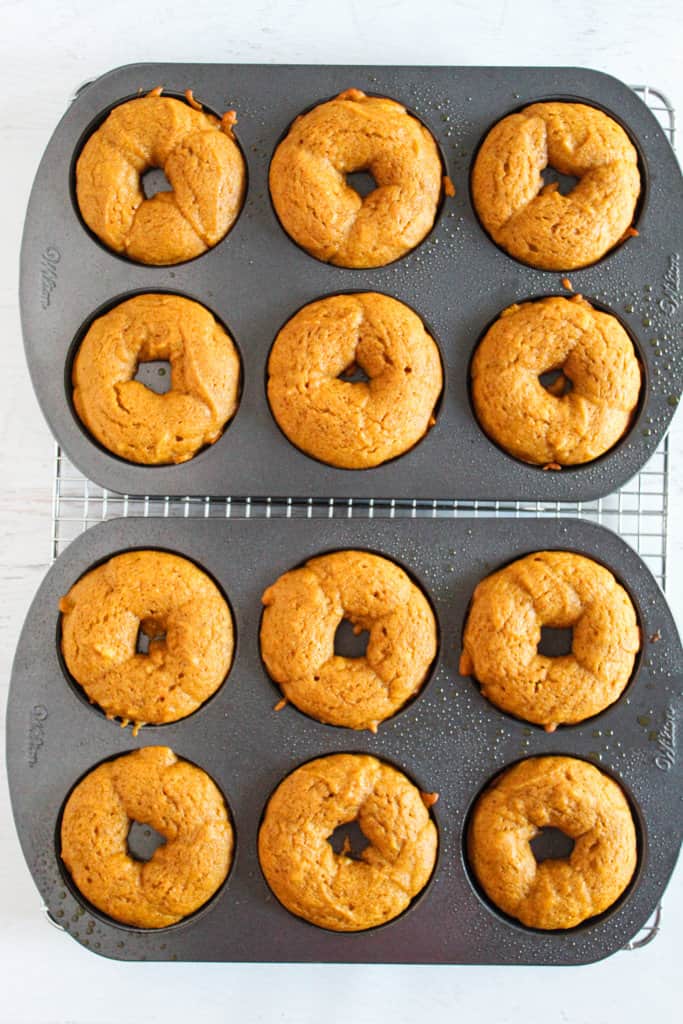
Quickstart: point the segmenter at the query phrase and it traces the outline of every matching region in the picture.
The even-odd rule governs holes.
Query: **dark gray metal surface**
[[[675,746],[675,725],[683,684],[683,657],[675,625],[659,588],[636,554],[617,536],[594,524],[568,520],[410,520],[113,520],[80,535],[49,571],[28,614],[14,663],[7,719],[8,771],[15,819],[26,860],[51,916],[80,942],[105,955],[131,960],[304,961],[568,964],[595,961],[621,948],[653,913],[673,869],[680,845],[683,786]],[[368,751],[401,767],[423,789],[441,794],[433,811],[440,835],[440,861],[427,891],[403,916],[380,929],[349,935],[326,932],[290,915],[270,893],[258,866],[256,842],[260,817],[269,793],[288,772],[307,759],[337,751]],[[290,708],[273,712],[279,694],[261,666],[258,641],[262,593],[281,573],[320,552],[347,547],[368,548],[398,561],[416,578],[433,602],[440,626],[440,650],[432,677],[417,699],[372,735],[323,725]],[[237,856],[229,881],[207,909],[186,922],[160,932],[143,932],[118,926],[82,904],[61,875],[55,844],[60,808],[74,783],[101,760],[150,744],[165,744],[211,773],[226,796],[236,825]],[[459,642],[469,599],[478,580],[507,561],[541,548],[571,549],[596,558],[610,567],[629,590],[639,614],[645,645],[634,680],[616,705],[583,725],[561,728],[552,735],[505,715],[486,701],[472,680],[458,676]],[[58,600],[92,564],[131,547],[158,547],[179,552],[210,572],[228,595],[236,621],[236,659],[225,685],[201,710],[178,724],[144,728],[136,738],[78,696],[61,669],[57,647]],[[587,758],[615,775],[632,799],[641,839],[639,870],[631,891],[612,912],[567,933],[536,933],[504,919],[479,897],[468,876],[463,857],[464,822],[473,798],[495,773],[521,757],[557,752]]]
[[[49,425],[72,462],[94,482],[120,493],[158,495],[248,495],[377,498],[540,500],[588,500],[610,493],[632,477],[652,454],[668,425],[680,395],[683,366],[680,344],[680,230],[683,194],[677,161],[655,117],[626,85],[600,72],[582,69],[426,68],[147,64],[113,70],[80,92],[56,130],[37,173],[27,215],[21,262],[21,308],[26,350],[35,389]],[[592,267],[569,274],[575,290],[615,312],[636,339],[646,371],[645,401],[630,434],[612,452],[586,467],[546,473],[511,459],[484,436],[471,412],[467,388],[468,361],[486,325],[512,302],[562,292],[559,273],[538,271],[521,265],[496,248],[480,226],[470,205],[468,179],[473,155],[484,132],[501,117],[533,100],[573,97],[603,106],[629,129],[643,156],[645,196],[637,226],[640,233]],[[446,384],[436,428],[410,453],[375,470],[345,471],[322,465],[295,449],[280,432],[269,411],[264,384],[267,355],[278,329],[301,305],[325,295],[358,288],[391,294],[416,310],[434,332],[445,364]],[[433,233],[413,254],[385,268],[360,272],[321,264],[297,247],[282,230],[268,200],[267,167],[279,137],[299,111],[350,86],[394,97],[418,114],[438,140],[458,195],[446,200]],[[179,95],[188,87],[209,107],[218,111],[235,106],[239,115],[237,132],[250,169],[246,204],[234,229],[214,250],[187,264],[169,268],[144,267],[114,256],[85,230],[70,194],[74,156],[92,128],[110,106],[159,84]],[[218,442],[184,465],[147,468],[127,464],[99,448],[81,427],[69,404],[67,368],[74,341],[97,312],[141,289],[175,291],[203,302],[229,327],[241,351],[245,378],[241,404],[233,423]]]

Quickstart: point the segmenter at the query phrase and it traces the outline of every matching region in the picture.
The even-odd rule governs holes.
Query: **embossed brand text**
[[[657,740],[657,744],[659,751],[654,760],[655,766],[663,771],[669,771],[675,763],[676,753],[676,730],[675,713],[673,707],[668,707],[665,714],[664,723],[658,733]]]
[[[29,766],[33,767],[37,763],[40,749],[44,745],[45,731],[45,723],[48,717],[48,710],[43,704],[35,704],[31,710],[29,723],[28,742],[28,752],[27,757]]]
[[[680,254],[674,253],[669,258],[669,263],[666,271],[662,279],[662,290],[663,294],[659,302],[660,309],[669,316],[673,316],[676,312],[681,302],[680,287]]]
[[[57,285],[57,267],[61,259],[61,254],[58,248],[54,246],[48,246],[41,255],[40,262],[41,305],[44,310],[50,306],[52,293]]]

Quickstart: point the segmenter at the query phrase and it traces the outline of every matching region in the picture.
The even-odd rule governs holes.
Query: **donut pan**
[[[35,390],[50,427],[72,462],[93,482],[122,494],[308,497],[537,500],[588,501],[615,491],[644,465],[665,432],[680,396],[683,360],[675,338],[680,319],[679,256],[683,193],[677,161],[654,115],[626,85],[600,72],[579,69],[140,64],[113,70],[80,91],[54,133],[38,171],[28,209],[21,257],[21,304],[25,345]],[[479,141],[496,120],[533,101],[560,98],[597,104],[624,124],[640,151],[644,189],[635,236],[592,267],[569,274],[573,289],[618,315],[635,340],[646,373],[642,403],[629,435],[611,452],[586,467],[547,473],[508,457],[483,434],[471,412],[467,365],[482,331],[511,303],[552,294],[564,294],[561,273],[532,270],[499,251],[482,229],[469,202],[469,172]],[[321,296],[352,290],[376,290],[397,297],[421,315],[439,343],[447,380],[434,430],[409,453],[374,470],[352,471],[331,468],[309,458],[287,441],[270,414],[265,392],[265,369],[269,349],[280,327],[301,306]],[[445,199],[432,234],[412,254],[384,268],[366,271],[337,268],[320,263],[296,246],[281,228],[270,203],[267,181],[269,161],[279,139],[299,112],[352,86],[399,100],[420,117],[437,139],[457,196]],[[186,264],[161,269],[134,264],[109,252],[83,227],[73,199],[73,164],[83,142],[113,105],[159,85],[179,97],[188,86],[210,110],[238,109],[237,135],[248,164],[249,185],[245,206],[233,230],[214,250]],[[228,326],[241,352],[245,383],[238,413],[222,438],[189,462],[178,466],[139,467],[107,454],[82,429],[70,405],[69,365],[76,343],[93,316],[133,293],[156,290],[175,292],[202,301]]]
[[[571,520],[483,520],[464,518],[450,521],[242,520],[115,520],[93,528],[75,540],[48,573],[29,612],[14,663],[8,710],[8,768],[14,815],[26,859],[51,918],[84,945],[104,955],[131,960],[286,961],[571,964],[595,961],[621,948],[652,915],[673,869],[681,839],[681,769],[674,742],[683,680],[683,657],[675,625],[660,590],[636,554],[621,539],[597,525]],[[270,793],[287,773],[313,757],[341,751],[370,752],[400,767],[425,791],[440,793],[433,811],[440,838],[439,860],[429,886],[402,916],[378,929],[348,935],[319,929],[288,913],[272,895],[259,869],[256,841],[261,814]],[[280,694],[261,665],[258,641],[262,591],[282,573],[317,553],[349,547],[367,548],[396,560],[411,573],[432,600],[440,627],[440,649],[433,673],[420,696],[372,735],[320,724],[290,706],[275,712]],[[543,547],[580,551],[607,564],[631,593],[640,619],[645,645],[634,679],[616,705],[583,725],[561,728],[551,735],[501,713],[483,698],[473,680],[458,676],[459,642],[470,596],[478,580],[506,562]],[[226,885],[207,907],[178,925],[155,932],[121,927],[84,904],[61,871],[55,843],[62,804],[76,780],[102,760],[151,744],[164,744],[211,773],[228,800],[238,837],[236,858]],[[64,675],[57,652],[58,600],[86,570],[117,552],[139,546],[174,550],[207,569],[224,589],[234,612],[237,640],[235,661],[225,685],[197,713],[176,724],[143,728],[136,738],[88,704]],[[639,869],[630,890],[610,912],[569,932],[530,931],[494,911],[477,892],[468,874],[463,852],[464,828],[471,801],[494,774],[522,757],[551,753],[574,755],[591,761],[620,780],[632,802],[640,838]]]

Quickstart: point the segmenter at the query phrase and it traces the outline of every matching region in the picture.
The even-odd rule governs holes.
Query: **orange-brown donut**
[[[232,119],[221,120],[186,102],[155,93],[119,104],[85,143],[76,165],[76,190],[78,205],[85,223],[107,247],[138,262],[156,265],[176,264],[196,257],[217,244],[232,227],[242,206],[246,184],[246,170],[243,156],[232,134]],[[162,168],[172,188],[145,199],[141,177],[150,168]]]

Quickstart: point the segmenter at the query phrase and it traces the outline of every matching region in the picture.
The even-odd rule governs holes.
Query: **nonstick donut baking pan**
[[[47,421],[69,458],[90,480],[119,493],[152,495],[253,495],[363,498],[480,499],[573,501],[594,499],[618,488],[644,465],[668,427],[681,391],[683,360],[676,333],[680,323],[679,253],[683,193],[677,161],[655,117],[626,85],[597,71],[577,69],[454,68],[139,64],[112,71],[81,90],[58,126],[39,167],[28,209],[21,258],[21,307],[26,350],[34,386]],[[472,412],[468,390],[468,367],[473,350],[486,327],[511,303],[552,294],[564,294],[561,273],[538,271],[515,261],[495,246],[478,223],[469,198],[469,171],[481,138],[499,118],[536,100],[561,99],[581,100],[603,108],[627,128],[640,154],[643,193],[635,225],[639,233],[592,266],[570,274],[573,291],[617,315],[633,337],[645,372],[642,400],[630,432],[610,453],[583,467],[548,473],[510,458],[484,435]],[[380,467],[362,471],[336,469],[313,460],[295,448],[280,431],[269,410],[265,387],[266,360],[277,331],[302,305],[326,295],[353,290],[374,290],[395,296],[420,314],[439,344],[445,371],[445,387],[434,428],[412,451]],[[295,245],[281,228],[270,202],[267,179],[270,158],[281,136],[299,112],[352,86],[401,101],[427,125],[438,142],[457,195],[444,201],[432,233],[413,253],[384,268],[364,271],[336,268],[317,261]],[[189,87],[209,110],[238,109],[237,137],[247,160],[249,181],[245,207],[230,234],[210,252],[180,266],[159,268],[137,265],[108,252],[84,227],[74,202],[74,162],[85,139],[115,104],[160,85],[178,97]],[[230,329],[242,355],[244,383],[239,410],[221,439],[185,464],[143,468],[123,461],[101,449],[82,428],[70,403],[70,361],[84,330],[96,315],[130,294],[157,290],[178,293],[201,301]]]
[[[8,768],[14,815],[26,860],[52,919],[83,944],[104,955],[133,960],[286,961],[572,964],[598,960],[621,948],[654,911],[675,864],[681,837],[681,770],[674,739],[683,683],[683,657],[675,626],[661,592],[635,552],[605,528],[576,520],[317,520],[230,521],[175,519],[116,519],[80,535],[49,571],[28,614],[14,663],[8,710]],[[289,914],[272,895],[259,869],[256,846],[260,818],[269,794],[286,774],[307,759],[339,751],[367,751],[397,765],[425,791],[440,793],[433,811],[439,832],[439,860],[428,888],[401,917],[382,927],[350,935],[325,931]],[[290,707],[275,712],[280,693],[268,679],[260,659],[258,638],[262,591],[282,573],[317,553],[348,547],[367,548],[397,561],[418,581],[433,603],[440,629],[440,649],[430,680],[413,703],[380,726],[377,735],[322,725]],[[630,593],[640,620],[644,647],[632,681],[618,702],[593,720],[549,734],[503,714],[486,701],[473,681],[458,675],[460,637],[471,594],[478,580],[506,562],[541,548],[571,549],[607,564]],[[162,743],[209,772],[221,788],[231,808],[237,839],[236,859],[227,883],[206,910],[158,933],[119,926],[83,902],[60,869],[56,843],[61,806],[76,781],[97,763],[135,748]],[[194,715],[172,725],[143,728],[136,738],[86,702],[64,675],[58,655],[58,600],[85,571],[113,554],[136,547],[155,547],[179,552],[209,571],[227,594],[234,612],[237,641],[234,665],[222,689]],[[468,875],[463,845],[468,810],[479,791],[499,770],[525,756],[564,753],[591,760],[621,783],[631,801],[639,834],[639,867],[630,889],[611,911],[565,933],[531,931],[505,918],[484,901]]]

